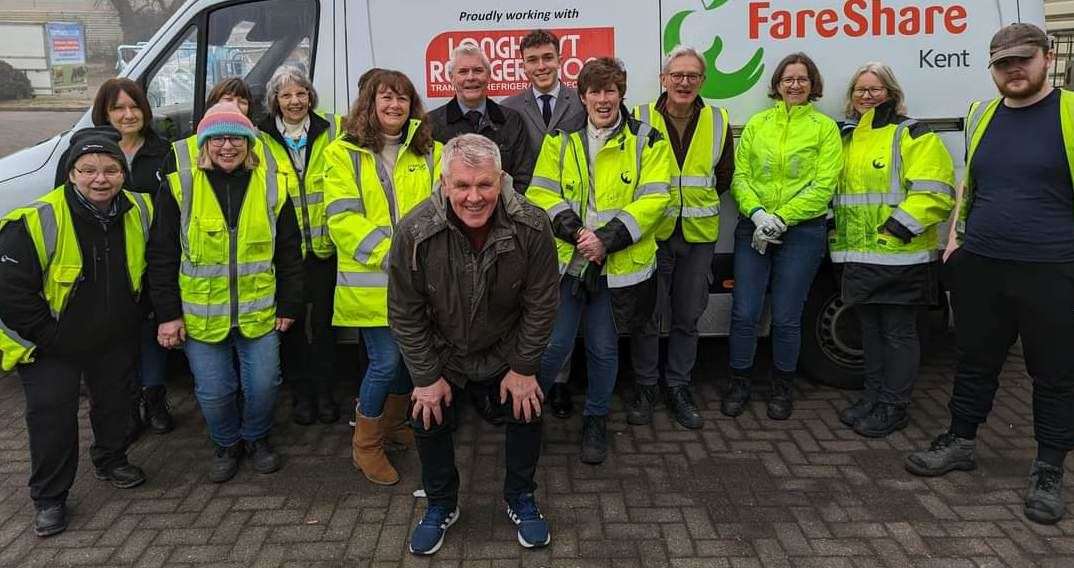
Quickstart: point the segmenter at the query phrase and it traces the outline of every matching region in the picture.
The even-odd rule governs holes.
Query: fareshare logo
[[[742,68],[732,72],[721,71],[717,66],[717,60],[723,51],[724,45],[722,38],[718,35],[713,37],[710,48],[702,53],[706,63],[706,74],[704,83],[700,86],[700,96],[709,99],[730,99],[749,91],[759,80],[764,72],[763,56],[765,50],[759,47],[752,57]],[[663,33],[663,50],[666,55],[681,43],[681,29],[684,22],[696,10],[685,10],[677,13],[669,19]],[[711,2],[702,2],[705,11],[715,10],[726,4],[729,0],[711,0]]]

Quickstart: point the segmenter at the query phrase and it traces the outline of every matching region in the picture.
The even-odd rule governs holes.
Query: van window
[[[192,118],[194,113],[196,66],[196,56],[197,26],[192,26],[184,33],[181,42],[175,43],[171,53],[165,56],[150,73],[145,83],[147,96],[153,115],[153,128],[165,140],[173,141],[191,134],[193,130]]]
[[[208,19],[208,50],[205,93],[209,93],[214,85],[225,78],[236,76],[243,78],[249,86],[255,100],[251,101],[251,116],[256,122],[265,112],[263,101],[266,83],[276,69],[285,64],[296,66],[308,74],[312,69],[318,3],[314,0],[264,0],[227,6],[211,12]]]

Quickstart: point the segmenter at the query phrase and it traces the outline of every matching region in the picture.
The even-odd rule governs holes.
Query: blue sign
[[[45,25],[48,36],[49,54],[50,61],[53,65],[62,64],[74,64],[78,65],[85,64],[86,58],[85,40],[82,25],[76,22],[50,22]]]

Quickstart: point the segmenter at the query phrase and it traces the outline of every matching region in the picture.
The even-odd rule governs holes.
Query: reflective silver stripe
[[[953,198],[955,197],[954,188],[950,185],[943,182],[931,180],[915,180],[910,182],[909,192],[927,192],[943,194],[947,195]]]
[[[714,187],[716,178],[707,176],[673,176],[671,179],[671,186],[678,186],[706,187],[707,188]]]
[[[190,302],[185,300],[182,302],[184,314],[196,317],[206,318],[211,317],[224,317],[230,314],[231,307],[227,304],[201,304]],[[267,296],[248,302],[237,304],[238,314],[244,314],[271,308],[275,305],[275,300],[274,296]]]
[[[719,215],[719,206],[714,206],[712,207],[683,207],[681,211],[681,218],[698,218],[711,217]]]
[[[902,184],[902,170],[901,141],[903,132],[918,122],[913,119],[909,119],[898,124],[895,130],[892,145],[892,155],[889,163],[890,167],[890,176],[889,191],[894,195],[899,195],[901,200],[901,196],[904,190]]]
[[[531,186],[538,187],[559,193],[561,191],[561,187],[559,183],[552,179],[540,176],[533,176],[531,179]]]
[[[311,236],[314,238],[319,238],[324,237],[328,235],[328,228],[322,225],[320,226],[311,227],[310,230]]]
[[[330,217],[345,212],[352,212],[360,214],[364,214],[364,207],[361,198],[351,197],[353,198],[344,198],[336,200],[328,204],[326,208],[326,217]]]
[[[180,239],[182,250],[190,251],[189,242],[189,225],[192,207],[193,183],[193,173],[191,169],[191,159],[189,147],[185,140],[181,140],[173,145],[176,158],[177,170],[180,180],[180,194],[182,202],[180,208],[181,212],[180,227]]]
[[[651,265],[642,270],[630,274],[615,275],[611,274],[607,275],[607,280],[609,288],[620,288],[637,284],[646,281],[652,276],[655,270],[655,265]]]
[[[435,182],[436,180],[434,176],[434,161],[432,153],[428,153],[424,156],[431,181]]]
[[[932,262],[938,258],[938,251],[925,251],[898,253],[866,252],[858,251],[831,251],[831,260],[836,263],[862,263],[893,266],[905,266]]]
[[[0,332],[3,332],[10,339],[24,348],[29,349],[34,349],[35,344],[24,338],[5,324],[2,319],[0,322]]]
[[[548,213],[550,220],[554,220],[559,214],[570,209],[570,207],[566,201],[560,201],[549,208]]]
[[[639,179],[641,176],[641,165],[642,153],[649,134],[652,130],[652,126],[643,122],[639,128],[636,143],[636,167],[635,174]],[[591,175],[591,179],[594,179]]]
[[[31,203],[31,206],[37,211],[45,246],[45,256],[46,262],[50,263],[55,253],[58,236],[58,229],[54,210],[51,204],[41,201]],[[42,266],[43,271],[47,266]]]
[[[599,223],[606,224],[619,215],[620,211],[619,209],[610,209],[594,213],[594,216]]]
[[[897,208],[892,211],[890,216],[901,224],[906,228],[912,232],[915,236],[924,233],[925,228],[918,220],[914,218],[902,209]]]
[[[139,215],[142,228],[142,236],[144,241],[148,241],[150,221],[150,215],[148,205],[146,201],[147,197],[143,194],[132,192],[130,195],[132,201],[139,211]]]
[[[640,113],[639,120],[646,123],[651,123],[650,116],[650,104],[640,105],[639,109]]]
[[[306,193],[306,204],[310,205],[322,203],[324,200],[324,192],[315,192],[313,193]]]
[[[978,126],[988,109],[991,105],[991,101],[977,101],[971,108],[969,116],[966,122],[965,131],[965,148],[968,156],[971,146],[973,136]]]
[[[883,193],[841,194],[835,195],[832,201],[833,206],[877,205],[884,204],[884,205],[897,206],[902,202],[903,198],[902,194],[893,194],[885,192]]]
[[[634,199],[636,200],[647,195],[656,194],[668,194],[668,184],[661,182],[652,182],[636,186],[634,193]]]
[[[272,152],[266,149],[265,153],[266,163],[266,198],[268,218],[270,231],[274,241],[276,236],[277,213],[276,208],[279,198],[279,191],[277,173],[277,164]]]
[[[180,269],[182,274],[189,277],[196,278],[224,277],[228,275],[228,264],[204,264],[196,265],[188,260],[183,260]],[[272,269],[272,261],[257,261],[259,262],[241,263],[237,263],[236,267],[238,276],[245,276],[268,272]]]
[[[638,222],[628,211],[620,211],[616,218],[618,218],[626,227],[631,236],[633,242],[636,243],[642,238],[642,231]]]
[[[337,285],[349,287],[387,287],[388,283],[388,275],[383,272],[342,272],[337,272]]]
[[[358,262],[363,264],[368,262],[376,247],[382,242],[390,238],[390,232],[384,227],[379,227],[366,235],[359,243],[354,253],[353,258]]]
[[[384,192],[389,210],[389,219],[393,224],[398,222],[399,218],[397,210],[397,203],[394,184],[393,173],[388,171],[384,162],[381,158],[379,154],[373,155],[377,175]]]
[[[329,122],[328,131],[329,142],[336,138],[336,126],[335,115],[332,113],[325,113],[324,118]]]
[[[724,134],[725,136],[725,126],[722,113],[720,108],[715,106],[710,106],[713,114],[713,140],[712,163],[710,171],[714,170],[720,160],[725,143]]]

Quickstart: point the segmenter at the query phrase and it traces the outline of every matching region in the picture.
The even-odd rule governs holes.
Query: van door
[[[171,42],[168,49],[142,78],[154,117],[153,126],[161,136],[170,142],[193,134],[197,120],[204,112],[204,100],[215,84],[229,77],[242,77],[250,87],[255,100],[251,101],[251,118],[256,121],[264,115],[263,99],[266,82],[280,65],[293,65],[311,74],[315,63],[320,4],[317,0],[261,0],[232,4],[199,13]]]

